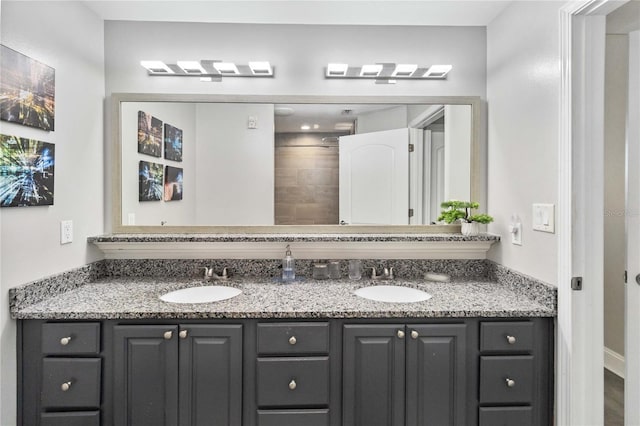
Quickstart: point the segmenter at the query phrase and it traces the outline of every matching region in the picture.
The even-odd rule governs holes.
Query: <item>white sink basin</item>
[[[232,298],[240,294],[242,291],[236,288],[225,286],[201,286],[197,287],[192,287],[170,292],[160,296],[160,299],[166,302],[177,303],[205,303],[219,301]]]
[[[391,285],[382,285],[378,286],[371,286],[358,289],[354,291],[354,294],[360,297],[372,300],[385,302],[404,303],[411,303],[425,301],[431,298],[433,296],[421,290],[407,287]]]

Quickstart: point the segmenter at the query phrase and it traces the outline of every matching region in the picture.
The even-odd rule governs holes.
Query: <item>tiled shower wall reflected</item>
[[[275,225],[305,225],[338,224],[339,218],[339,194],[338,190],[339,174],[339,155],[336,139],[324,143],[321,139],[338,136],[336,134],[318,133],[311,134],[291,133],[276,133],[275,141]]]

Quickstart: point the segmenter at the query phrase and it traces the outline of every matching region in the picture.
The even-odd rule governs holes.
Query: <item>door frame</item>
[[[557,226],[558,234],[558,297],[556,383],[556,425],[602,425],[604,421],[604,387],[603,370],[604,366],[603,293],[603,252],[604,164],[602,160],[604,151],[604,66],[606,15],[627,2],[611,0],[568,1],[560,10],[560,54],[561,78],[558,163],[559,161]],[[576,291],[571,288],[571,277],[582,277],[582,290]]]

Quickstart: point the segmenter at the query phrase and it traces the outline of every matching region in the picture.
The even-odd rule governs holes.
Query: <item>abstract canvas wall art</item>
[[[2,45],[0,45],[0,119],[49,131],[54,131],[55,101],[55,69]]]
[[[54,183],[55,149],[54,144],[31,139],[20,138],[15,136],[0,135],[0,207],[42,206],[54,204]]]
[[[182,130],[165,123],[164,128],[164,145],[165,159],[182,162]]]
[[[182,200],[183,196],[183,169],[169,166],[166,166],[165,174],[164,193],[164,201],[171,201]]]
[[[138,152],[156,157],[161,157],[162,153],[162,121],[143,111],[138,111]]]
[[[139,201],[161,201],[163,194],[163,166],[164,165],[145,161],[139,161]]]

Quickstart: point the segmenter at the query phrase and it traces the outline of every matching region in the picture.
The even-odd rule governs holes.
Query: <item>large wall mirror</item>
[[[444,228],[435,224],[441,202],[448,199],[479,200],[479,97],[432,98],[428,97],[374,97],[212,96],[138,94],[114,94],[112,98],[115,145],[115,165],[113,210],[114,232],[308,233],[441,232]]]

